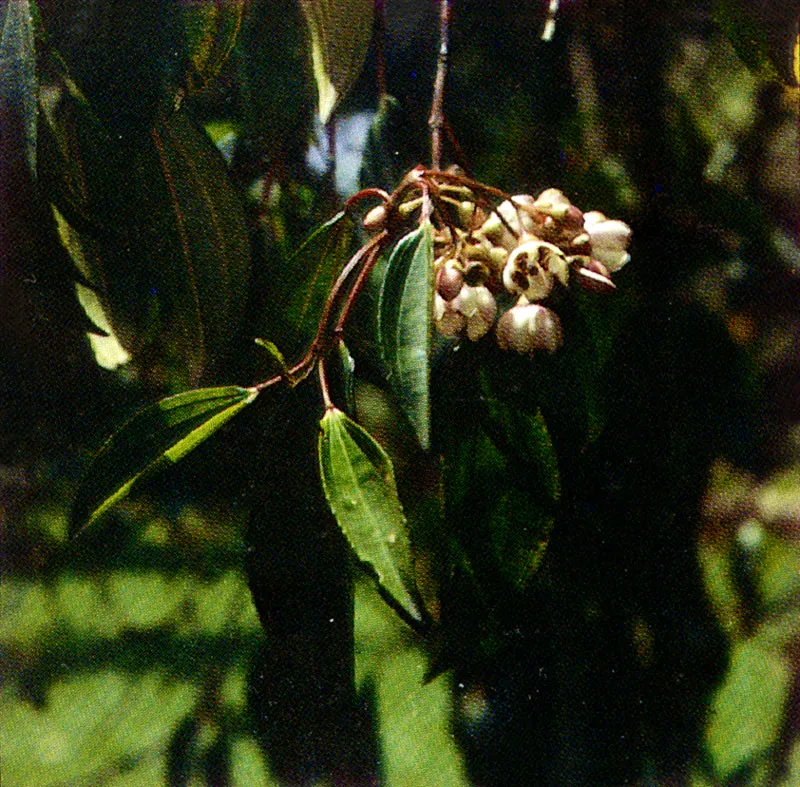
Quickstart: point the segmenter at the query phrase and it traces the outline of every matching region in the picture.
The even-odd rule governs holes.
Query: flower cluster
[[[493,330],[500,348],[521,353],[533,353],[539,350],[555,351],[562,345],[562,329],[557,313],[542,303],[557,289],[574,284],[602,294],[616,289],[610,277],[629,261],[630,226],[596,211],[583,213],[558,189],[547,189],[537,196],[518,195],[506,200],[490,211],[477,202],[468,199],[459,203],[457,220],[437,230],[435,238],[435,323],[439,332],[447,336],[464,336],[475,342]]]

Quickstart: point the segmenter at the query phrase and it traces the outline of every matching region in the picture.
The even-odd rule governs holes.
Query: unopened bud
[[[450,301],[458,295],[464,282],[464,275],[458,264],[455,260],[451,259],[446,261],[438,271],[436,281],[436,292],[446,301]]]
[[[362,225],[364,229],[370,232],[377,232],[385,228],[387,217],[387,208],[382,204],[372,208],[366,215],[362,221]]]

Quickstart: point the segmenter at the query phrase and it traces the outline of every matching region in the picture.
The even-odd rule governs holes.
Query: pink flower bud
[[[551,310],[538,304],[527,303],[523,298],[519,303],[507,311],[498,321],[496,332],[498,344],[504,350],[512,350],[521,354],[532,354],[539,350],[545,350],[552,354],[560,348],[563,342],[562,328],[558,316]]]
[[[464,277],[463,273],[455,260],[451,259],[446,261],[438,271],[436,279],[436,292],[446,301],[450,301],[458,295],[464,282]]]

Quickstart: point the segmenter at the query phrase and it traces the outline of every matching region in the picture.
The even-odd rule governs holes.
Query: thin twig
[[[442,151],[442,130],[444,126],[444,113],[443,109],[444,89],[449,53],[449,32],[452,8],[452,0],[440,0],[440,42],[434,88],[431,114],[428,123],[431,130],[431,152],[432,168],[436,170],[441,169]]]
[[[375,24],[376,68],[376,80],[379,100],[384,99],[388,95],[387,84],[385,44],[387,31],[385,0],[375,0],[374,20]]]

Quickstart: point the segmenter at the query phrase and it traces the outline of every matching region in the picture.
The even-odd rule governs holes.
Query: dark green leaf
[[[372,121],[368,132],[363,154],[360,175],[361,188],[378,187],[391,192],[403,174],[401,164],[397,159],[400,145],[399,128],[405,117],[401,111],[399,102],[392,96],[386,95],[381,98],[377,113]]]
[[[559,500],[561,492],[558,459],[547,425],[541,411],[530,413],[516,408],[500,398],[492,390],[488,374],[483,372],[482,381],[487,419],[484,426],[493,441],[510,462],[514,463],[527,474],[532,488],[537,488],[547,500],[554,503]]]
[[[289,368],[282,353],[279,349],[273,342],[259,338],[255,338],[255,343],[263,349],[267,351],[274,361],[281,373],[288,378],[289,376]]]
[[[163,399],[138,411],[107,440],[96,456],[74,502],[69,531],[74,534],[93,523],[115,503],[127,495],[135,483],[143,476],[176,463],[214,433],[242,409],[257,397],[258,391],[232,386],[193,390]]]
[[[5,127],[19,129],[24,137],[24,147],[31,172],[36,172],[36,132],[38,89],[33,24],[29,0],[0,0],[0,118]],[[7,112],[14,119],[11,125]]]
[[[246,0],[206,0],[202,2],[181,3],[180,7],[184,22],[189,72],[188,82],[190,88],[201,88],[208,84],[218,73],[234,46],[241,24]]]
[[[97,287],[112,328],[134,360],[146,356],[146,363],[182,372],[181,385],[197,384],[210,362],[224,352],[238,328],[244,310],[250,275],[250,245],[243,204],[229,181],[222,157],[205,135],[182,111],[159,123],[132,155],[126,156],[92,116],[90,109],[67,90],[59,113],[52,117],[47,169],[51,194],[70,227],[68,250],[83,276]]]
[[[534,495],[518,489],[508,489],[498,494],[490,522],[492,546],[502,574],[518,589],[524,589],[539,568],[544,558],[555,519],[547,509],[537,503]]]
[[[370,41],[374,11],[373,0],[300,0],[300,5],[307,23],[310,37],[312,65],[318,92],[318,107],[320,118],[324,125],[328,122],[336,106],[354,85],[361,71]]]
[[[429,385],[432,311],[433,307],[433,229],[431,223],[427,221],[416,230],[409,233],[398,242],[389,258],[379,298],[379,337],[390,381],[411,424],[423,448],[428,449],[430,441],[430,394]]]
[[[269,324],[276,335],[281,336],[281,343],[289,358],[302,351],[315,334],[331,287],[350,256],[355,232],[355,225],[348,213],[340,212],[315,230],[292,256],[274,275],[271,281],[272,289],[270,303],[274,313],[269,316]]]
[[[374,570],[382,587],[413,619],[421,620],[420,610],[415,598],[413,575],[413,560],[406,522],[397,493],[392,465],[386,453],[369,434],[339,410],[330,408],[322,419],[319,443],[319,456],[322,481],[327,499],[339,525],[359,559]]]

